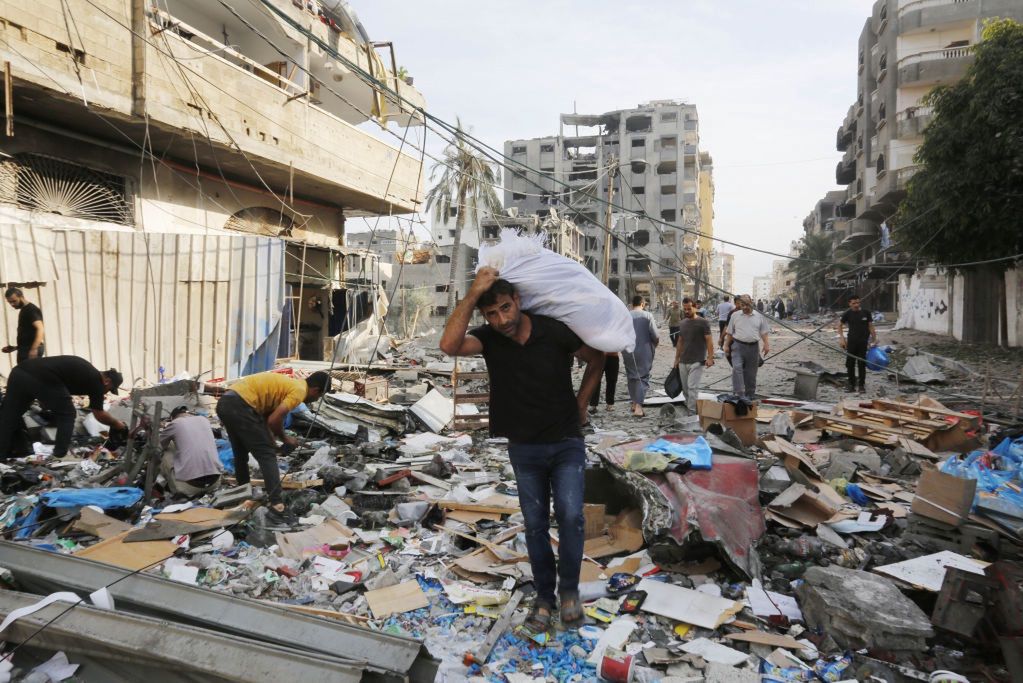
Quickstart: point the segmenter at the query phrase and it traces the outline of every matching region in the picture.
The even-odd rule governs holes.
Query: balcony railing
[[[899,61],[898,65],[900,69],[904,67],[923,62],[962,58],[970,56],[974,47],[970,45],[950,47],[926,51],[906,56]]]
[[[909,180],[920,170],[921,166],[919,164],[898,169],[895,173],[896,188],[902,190],[906,188]]]
[[[933,108],[929,106],[915,106],[913,107],[909,107],[902,111],[897,113],[897,121],[902,122],[907,120],[929,116],[933,114]]]
[[[973,0],[912,0],[899,8],[898,15],[901,19],[906,13],[934,7],[965,4]]]

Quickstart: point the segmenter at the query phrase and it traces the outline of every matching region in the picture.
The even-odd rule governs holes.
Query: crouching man
[[[560,618],[565,625],[576,625],[584,619],[578,589],[584,542],[583,500],[585,448],[579,425],[585,424],[588,401],[600,380],[605,354],[585,345],[567,326],[557,320],[520,310],[520,298],[512,284],[499,278],[496,269],[485,267],[479,271],[465,298],[459,302],[447,323],[438,346],[450,356],[484,355],[490,378],[490,434],[507,438],[510,461],[516,476],[519,500],[525,523],[527,547],[537,595],[525,626],[536,634],[550,629],[554,611],[556,590],[560,595]],[[587,364],[578,395],[574,392],[571,374],[572,356],[577,353]],[[549,534],[551,497],[558,526],[559,560],[556,564]],[[478,308],[487,324],[466,332],[474,309]]]
[[[164,449],[161,471],[171,493],[189,498],[194,498],[213,491],[220,485],[222,468],[211,426],[208,418],[189,414],[186,407],[180,406],[171,412],[171,422],[161,431],[161,444]]]

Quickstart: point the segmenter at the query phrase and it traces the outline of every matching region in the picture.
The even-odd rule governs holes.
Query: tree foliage
[[[798,257],[789,263],[787,271],[795,275],[795,288],[803,300],[804,308],[808,310],[815,308],[818,303],[820,295],[826,291],[826,280],[829,274],[829,266],[825,264],[832,260],[832,235],[825,233],[807,235],[802,241]]]
[[[452,208],[456,208],[454,241],[452,246],[448,301],[448,312],[452,312],[455,302],[455,290],[459,281],[459,254],[466,217],[471,215],[477,224],[483,215],[501,212],[501,205],[495,189],[497,178],[494,166],[466,141],[462,123],[459,117],[456,121],[456,132],[454,140],[444,149],[442,161],[435,163],[431,169],[430,180],[433,184],[426,197],[427,212],[433,207],[434,222],[449,223]]]
[[[917,256],[942,265],[999,258],[1023,252],[1023,24],[1007,19],[987,23],[982,40],[974,49],[975,58],[964,77],[954,85],[935,88],[923,102],[933,108],[933,119],[924,132],[924,139],[914,159],[921,167],[909,182],[907,196],[902,203],[895,221],[895,236],[899,243]]]

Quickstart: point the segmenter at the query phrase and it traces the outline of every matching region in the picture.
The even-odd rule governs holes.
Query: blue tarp
[[[225,472],[232,475],[235,474],[233,451],[229,441],[225,439],[217,439],[215,443],[217,447],[219,459]]]
[[[661,453],[676,459],[684,459],[689,460],[693,469],[712,469],[712,449],[704,437],[700,436],[690,443],[686,444],[660,439],[647,446],[644,451]]]
[[[133,506],[140,501],[144,493],[141,489],[133,487],[112,487],[110,488],[76,489],[58,489],[50,491],[41,495],[40,500],[44,505],[54,508],[74,508],[92,505],[105,510],[127,508]]]
[[[1014,440],[1006,439],[990,451],[976,450],[964,456],[952,456],[941,465],[940,470],[947,474],[977,481],[977,495],[974,506],[981,493],[992,494],[1023,509],[1023,495],[1006,486],[1010,481],[1018,485],[1023,481],[1023,438]]]

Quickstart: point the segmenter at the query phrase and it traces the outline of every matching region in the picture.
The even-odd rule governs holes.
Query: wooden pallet
[[[958,419],[961,424],[970,429],[980,427],[980,416],[939,408],[882,399],[875,399],[872,403],[875,408],[890,414],[906,415],[922,419],[939,421],[943,423],[943,427],[949,423],[944,418],[950,417]]]
[[[890,427],[882,424],[840,416],[817,414],[814,418],[813,423],[815,428],[824,429],[832,433],[837,433],[883,445],[894,445],[900,437],[906,437],[916,440],[916,435],[911,431],[901,427]]]

